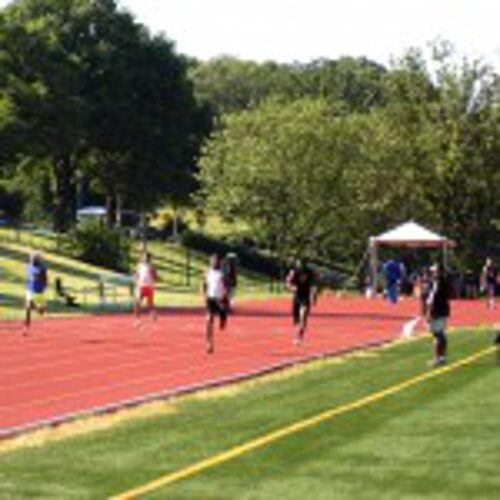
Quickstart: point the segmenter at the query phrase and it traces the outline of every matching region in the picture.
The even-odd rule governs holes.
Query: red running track
[[[204,313],[201,309],[181,309],[165,311],[155,325],[145,320],[143,328],[134,329],[132,315],[90,317],[74,319],[45,319],[35,322],[29,336],[23,337],[20,323],[0,323],[0,437],[6,437],[47,425],[53,425],[83,415],[113,410],[206,387],[232,382],[316,358],[332,355],[393,340],[400,335],[403,324],[417,314],[418,308],[416,301],[406,300],[394,306],[379,300],[325,298],[314,309],[304,344],[299,347],[293,345],[293,331],[289,315],[290,303],[284,300],[238,304],[236,315],[231,317],[227,331],[216,333],[215,354],[205,354]],[[500,324],[500,308],[488,312],[483,302],[454,302],[452,325]]]

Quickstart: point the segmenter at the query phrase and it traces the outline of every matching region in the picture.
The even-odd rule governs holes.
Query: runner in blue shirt
[[[30,257],[27,269],[26,309],[25,322],[25,335],[27,334],[31,325],[31,310],[36,309],[41,316],[45,313],[46,307],[45,291],[47,287],[47,270],[39,253],[33,253]]]

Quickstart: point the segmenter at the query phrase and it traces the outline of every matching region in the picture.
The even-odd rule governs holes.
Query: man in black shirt
[[[495,309],[495,301],[496,289],[498,282],[499,276],[496,267],[493,262],[491,258],[487,258],[482,273],[482,287],[486,294],[487,300],[487,305],[488,309]]]
[[[440,266],[435,265],[430,268],[432,280],[427,301],[427,317],[429,324],[429,328],[434,337],[435,355],[432,363],[435,367],[446,363],[446,359],[448,343],[446,333],[447,321],[450,315],[450,305],[449,301],[450,295],[450,289],[449,284],[444,272]]]
[[[311,306],[315,299],[316,289],[316,281],[314,273],[308,266],[299,259],[296,261],[295,266],[290,272],[287,277],[287,288],[293,292],[293,319],[294,323],[297,327],[297,331],[295,340],[295,344],[298,345],[302,343],[307,325],[308,318],[311,310]]]

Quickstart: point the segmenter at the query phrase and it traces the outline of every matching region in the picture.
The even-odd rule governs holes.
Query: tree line
[[[363,254],[368,237],[410,219],[426,224],[456,241],[458,265],[477,267],[483,256],[500,254],[500,96],[499,77],[489,65],[459,57],[447,42],[433,44],[430,59],[420,50],[410,50],[386,69],[365,60],[345,58],[337,61],[318,61],[311,65],[290,67],[280,91],[262,96],[261,87],[250,84],[252,71],[266,75],[261,81],[268,86],[276,85],[276,66],[271,64],[260,66],[228,60],[213,63],[231,84],[232,93],[227,94],[218,88],[205,66],[194,75],[202,81],[195,87],[202,93],[211,88],[217,98],[212,100],[221,112],[221,123],[204,147],[200,162],[198,198],[200,205],[230,221],[245,222],[246,234],[260,245],[284,256],[303,255],[328,262],[357,263]],[[235,67],[243,64],[245,86],[236,86]],[[295,86],[297,75],[305,77]]]
[[[323,59],[299,64],[259,63],[224,56],[204,63],[176,52],[174,43],[164,35],[153,35],[113,0],[17,0],[0,12],[0,198],[4,211],[22,211],[27,219],[49,216],[56,231],[65,231],[73,225],[78,197],[85,193],[105,199],[110,207],[127,206],[145,212],[167,202],[178,205],[194,204],[201,217],[213,213],[234,224],[238,237],[282,256],[303,255],[327,261],[356,262],[362,253],[368,236],[412,217],[456,240],[464,265],[485,253],[498,251],[500,224],[500,199],[496,192],[500,184],[500,136],[499,79],[494,70],[483,63],[458,57],[447,43],[434,44],[431,59],[415,48],[387,67],[364,58]]]

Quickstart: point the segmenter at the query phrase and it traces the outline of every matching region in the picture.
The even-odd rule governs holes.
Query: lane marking
[[[425,381],[456,370],[472,363],[496,350],[495,345],[449,365],[421,374],[350,403],[324,411],[314,416],[297,422],[264,435],[181,469],[168,474],[137,487],[111,497],[111,500],[129,500],[137,498],[174,483],[188,478],[219,465],[232,460],[257,449],[289,436],[305,430],[340,415],[350,412],[378,401]]]

